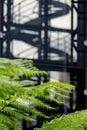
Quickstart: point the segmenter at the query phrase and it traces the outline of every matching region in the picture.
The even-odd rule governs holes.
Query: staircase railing
[[[33,1],[29,0],[24,0],[22,1],[17,4],[13,6],[13,22],[20,23],[25,23],[31,21],[33,18],[38,16],[38,12],[37,12],[34,10],[38,7],[38,3],[37,0],[31,0]]]

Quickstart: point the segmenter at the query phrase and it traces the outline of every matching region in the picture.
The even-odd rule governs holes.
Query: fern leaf
[[[60,100],[64,98],[66,98],[66,100],[69,96],[69,92],[70,93],[74,90],[74,86],[72,85],[67,84],[59,82],[50,82],[44,83],[40,85],[34,85],[34,83],[27,79],[30,79],[30,77],[36,77],[44,75],[48,75],[46,71],[41,71],[37,68],[34,65],[33,61],[29,60],[21,59],[13,59],[15,60],[4,58],[0,58],[0,92],[1,90],[0,97],[0,129],[6,130],[11,129],[15,130],[19,130],[17,126],[14,124],[18,123],[13,119],[22,119],[30,122],[34,120],[29,116],[29,113],[38,116],[48,119],[48,116],[45,115],[40,111],[36,109],[37,107],[49,110],[53,110],[56,108],[51,107],[51,103],[54,102],[57,104],[59,105],[57,106],[64,104],[64,102]],[[53,95],[55,96],[50,96]],[[57,97],[59,98],[54,98]],[[20,98],[20,102],[19,100]],[[27,102],[27,106],[26,104]]]
[[[16,109],[26,113],[35,114],[37,116],[44,117],[42,118],[47,118],[49,117],[45,115],[39,111],[35,109],[34,108],[33,106],[33,110],[31,107],[27,106],[24,105],[17,102],[12,103],[14,102],[11,103],[9,104],[10,106],[16,108]]]
[[[40,100],[36,98],[29,97],[32,104],[33,104],[37,107],[42,108],[49,110],[54,110],[56,109],[52,107]]]
[[[9,130],[9,127],[7,125],[0,122],[0,130]]]
[[[27,116],[22,113],[18,112],[18,110],[14,108],[9,107],[5,106],[7,107],[3,108],[1,112],[9,116],[18,118],[24,120],[29,121],[27,122],[32,122],[34,120],[32,119],[31,118]]]
[[[5,126],[3,126],[6,129],[5,126],[7,127],[8,130],[10,129],[13,129],[13,130],[20,130],[19,127],[15,124],[15,122],[10,118],[9,117],[3,114],[0,114],[0,124],[6,125]],[[0,129],[1,129],[1,126]],[[8,127],[7,127],[8,126]]]
[[[54,119],[50,122],[44,123],[42,127],[43,128],[37,128],[34,130],[86,130],[87,128],[87,110],[80,110],[82,111],[77,111],[73,113],[61,116],[60,118],[56,118]]]

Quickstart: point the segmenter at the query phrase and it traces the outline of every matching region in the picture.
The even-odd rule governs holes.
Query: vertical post
[[[11,39],[11,35],[10,30],[11,32],[10,28],[11,30],[11,0],[8,0],[7,3],[7,32],[6,36],[7,34],[7,39],[6,52],[6,57],[10,57],[10,45]]]
[[[85,49],[84,45],[85,35],[85,14],[86,4],[86,0],[78,0],[78,27],[77,31],[78,37],[78,43],[77,50],[78,54],[77,59],[77,66],[79,66],[84,67],[85,65]],[[77,87],[77,109],[83,109],[85,106],[85,100],[84,102],[85,98],[84,94],[85,84],[85,69],[81,69],[81,67],[78,71],[77,76],[77,84],[78,82]]]
[[[75,65],[79,66],[78,68],[71,70],[71,81],[74,85],[75,83],[76,89],[76,95],[77,93],[76,102],[76,110],[80,110],[85,108],[85,98],[84,94],[85,84],[87,84],[85,80],[86,80],[85,77],[87,74],[85,74],[86,70],[84,69],[85,65],[87,65],[86,61],[87,59],[85,61],[85,54],[87,55],[85,52],[86,52],[84,45],[85,35],[85,19],[86,15],[85,17],[86,13],[85,15],[86,4],[86,0],[76,0],[78,1],[72,0],[72,6],[74,6],[74,3],[78,5],[75,6],[78,8],[75,8],[77,12],[77,20],[78,18],[77,25],[77,31],[76,29],[77,37],[76,41],[77,43],[77,49],[76,47],[77,53],[77,64]],[[71,54],[72,52],[71,59],[72,57],[71,61],[73,62],[73,50],[74,36],[72,33],[72,47]],[[72,16],[71,18],[72,20],[71,31],[73,31],[73,24],[74,12],[72,12]],[[72,10],[70,11],[73,11],[73,7]],[[86,101],[87,103],[87,98]]]
[[[85,62],[85,57],[84,56],[85,52],[84,54],[85,50],[84,44],[85,36],[85,7],[86,3],[85,5],[86,0],[78,0],[78,31],[77,29],[78,33],[78,49],[77,47],[78,53],[78,63],[76,64],[83,66],[84,66]]]
[[[85,72],[85,88],[84,92],[85,98],[85,108],[87,108],[87,45],[85,48],[85,67],[86,65]],[[87,32],[86,34],[86,39],[87,37]],[[87,29],[87,24],[86,27]],[[86,41],[87,42],[87,38]],[[87,43],[86,43],[86,44],[87,44]]]
[[[0,0],[0,57],[4,56],[3,55],[3,0]]]
[[[71,0],[71,32],[73,32],[73,3],[74,5],[73,1],[74,0]],[[73,33],[71,33],[71,63],[73,63]]]
[[[86,6],[85,10],[86,12],[85,16],[86,20],[85,25],[86,29],[85,34],[85,43],[84,41],[85,49],[85,88],[84,92],[85,98],[85,108],[87,108],[87,0],[86,2]]]
[[[40,45],[39,49],[38,50],[38,59],[41,59],[39,60],[43,59],[43,54],[42,56],[43,50],[43,43],[42,34],[42,30],[43,16],[43,0],[39,0],[38,2],[39,8],[39,12],[38,16],[40,19],[40,24],[41,30],[38,31],[38,37]]]
[[[48,58],[48,51],[49,43],[48,30],[48,26],[49,22],[48,17],[48,12],[49,8],[48,7],[49,3],[48,0],[44,0],[44,59],[47,60]]]

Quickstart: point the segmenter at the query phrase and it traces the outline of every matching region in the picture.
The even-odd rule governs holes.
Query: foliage
[[[60,118],[56,118],[52,120],[51,121],[51,122],[44,123],[42,127],[43,128],[37,128],[34,130],[87,130],[87,110],[83,110],[81,111],[77,111],[73,113],[66,115],[61,116]]]
[[[16,123],[17,119],[22,119],[30,122],[34,120],[29,116],[29,114],[33,114],[37,116],[44,117],[42,118],[48,119],[49,117],[39,110],[36,107],[41,108],[49,110],[53,110],[56,109],[52,106],[51,105],[52,102],[54,102],[59,105],[63,104],[64,103],[62,99],[66,99],[69,98],[69,93],[71,93],[73,89],[74,91],[74,86],[67,84],[59,82],[49,82],[38,85],[35,85],[34,82],[32,82],[30,78],[32,77],[36,77],[44,75],[47,75],[47,72],[43,71],[41,71],[37,68],[35,67],[33,62],[31,60],[19,59],[15,59],[13,60],[5,58],[0,58],[0,92],[1,90],[0,97],[0,130],[19,130],[19,128]]]

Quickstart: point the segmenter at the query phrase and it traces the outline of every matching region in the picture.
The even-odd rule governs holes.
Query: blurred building
[[[87,74],[87,58],[86,60],[87,52],[87,18],[86,9],[87,4],[86,0],[0,0],[0,56],[2,57],[17,58],[25,58],[32,59],[37,67],[40,69],[43,69],[49,72],[49,79],[54,80],[59,80],[73,84],[76,86],[76,94],[75,92],[76,98],[72,100],[74,100],[74,104],[76,104],[76,108],[77,110],[87,108],[87,80],[86,82]],[[71,110],[73,106],[73,102],[71,102]]]

